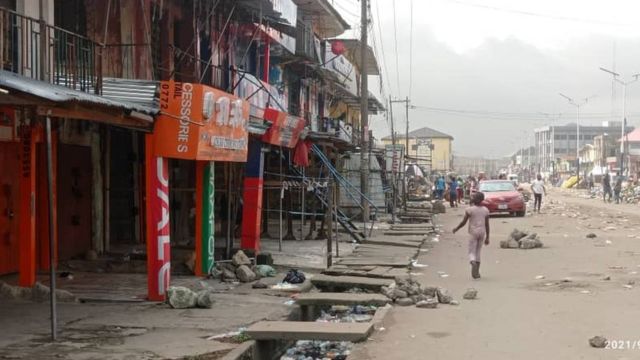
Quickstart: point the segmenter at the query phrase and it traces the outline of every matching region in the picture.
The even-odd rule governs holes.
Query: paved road
[[[582,199],[557,191],[549,196],[554,205],[547,203],[542,214],[518,218],[492,218],[492,244],[484,249],[481,271],[484,278],[478,281],[471,280],[466,253],[466,234],[461,231],[455,237],[450,230],[461,218],[463,209],[455,209],[440,217],[440,223],[446,231],[434,248],[420,257],[419,262],[428,265],[417,278],[425,285],[446,286],[459,300],[467,287],[479,289],[479,299],[471,301],[462,300],[459,306],[441,305],[438,309],[394,308],[385,331],[377,332],[356,354],[357,359],[589,359],[640,359],[640,348],[632,350],[591,349],[587,340],[594,335],[603,335],[611,340],[640,342],[640,270],[640,208],[628,206],[618,207],[593,200]],[[529,229],[539,233],[546,248],[531,250],[508,250],[499,248],[499,241],[506,238],[514,227]],[[630,290],[622,286],[636,280],[636,285]],[[586,239],[587,233],[596,233],[597,239]],[[439,271],[450,276],[441,278]],[[542,274],[546,279],[535,279]],[[562,282],[569,277],[571,282]]]

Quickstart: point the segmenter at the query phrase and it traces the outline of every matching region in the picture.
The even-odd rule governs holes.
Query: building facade
[[[190,0],[153,0],[114,2],[107,0],[44,1],[43,25],[36,0],[0,1],[0,90],[0,159],[3,165],[0,182],[6,196],[0,197],[0,209],[9,216],[0,217],[4,240],[0,245],[0,274],[18,273],[20,286],[32,286],[38,270],[48,268],[48,231],[54,233],[54,261],[105,254],[144,254],[147,260],[148,298],[162,301],[176,263],[186,262],[196,275],[207,275],[216,260],[229,259],[233,250],[240,248],[259,253],[266,215],[278,198],[265,192],[265,177],[294,205],[292,191],[283,191],[286,176],[305,184],[305,169],[316,162],[337,167],[341,152],[356,149],[360,129],[358,81],[361,67],[355,54],[363,47],[356,41],[330,41],[349,27],[328,0],[224,0],[213,2]],[[53,178],[53,221],[49,230],[49,207],[46,183],[45,119],[52,123]],[[380,102],[367,94],[373,114],[381,108]],[[370,74],[378,74],[375,59],[367,65]],[[314,156],[311,147],[328,157]],[[340,67],[332,68],[334,61],[340,61]],[[286,217],[294,213],[289,205]]]
[[[453,143],[454,138],[452,136],[434,129],[424,127],[408,133],[408,143],[409,149],[405,156],[406,161],[416,163],[424,168],[427,172],[449,172],[454,170]],[[396,136],[396,144],[406,147],[407,139],[406,135],[398,133]],[[384,145],[391,145],[393,141],[391,136],[387,136],[380,139]]]
[[[599,126],[579,126],[579,140],[577,136],[578,129],[575,124],[571,124],[560,126],[546,126],[534,130],[535,140],[535,163],[541,173],[550,174],[556,171],[564,172],[575,171],[578,149],[583,147],[588,144],[594,144],[594,139],[598,136],[616,136],[613,134],[619,134],[621,130],[621,123],[609,122]],[[633,130],[633,127],[628,127],[627,132]]]

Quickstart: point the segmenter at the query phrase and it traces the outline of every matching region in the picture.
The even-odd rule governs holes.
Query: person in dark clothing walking
[[[603,185],[603,201],[606,202],[610,202],[612,197],[611,182],[611,178],[609,172],[607,171],[603,177],[602,183]],[[607,200],[607,196],[608,194],[608,198]]]
[[[614,187],[614,195],[616,205],[621,203],[621,198],[620,196],[622,188],[622,177],[619,172],[618,172],[616,180]]]

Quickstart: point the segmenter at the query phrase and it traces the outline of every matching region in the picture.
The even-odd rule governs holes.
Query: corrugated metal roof
[[[344,19],[338,11],[326,0],[292,0],[302,12],[304,17],[309,18],[317,19],[317,25],[320,31],[321,35],[328,38],[340,35],[350,28],[349,24]]]
[[[126,111],[128,112],[133,111],[149,115],[155,115],[159,113],[159,108],[155,107],[138,104],[130,101],[124,101],[75,90],[22,76],[8,71],[0,70],[0,87],[7,90],[20,92],[28,94],[57,103],[68,104],[77,103],[87,105],[94,105]]]
[[[159,87],[159,81],[151,80],[139,80],[116,78],[103,78],[102,92],[102,96],[106,98],[118,101],[145,106],[151,108],[159,108],[159,95],[158,91]]]

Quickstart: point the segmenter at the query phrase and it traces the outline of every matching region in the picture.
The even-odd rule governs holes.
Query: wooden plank
[[[312,322],[288,321],[262,321],[252,325],[246,330],[246,334],[256,340],[312,340],[335,341],[346,341],[357,342],[365,340],[369,335],[373,328],[373,323],[334,323]]]
[[[297,304],[302,306],[317,305],[366,305],[383,306],[390,302],[389,298],[381,294],[369,294],[363,293],[359,294],[347,293],[335,293],[323,292],[321,293],[308,293],[300,294],[296,302]]]

